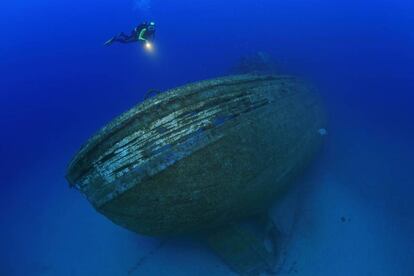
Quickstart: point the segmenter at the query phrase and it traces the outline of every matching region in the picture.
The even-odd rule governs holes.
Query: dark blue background
[[[18,0],[3,4],[0,13],[1,38],[0,49],[0,171],[2,217],[12,223],[13,213],[24,213],[22,206],[42,207],[41,198],[47,199],[56,182],[31,183],[30,179],[18,182],[30,169],[43,170],[46,177],[49,172],[64,177],[65,165],[83,142],[99,128],[115,116],[142,100],[145,92],[151,89],[166,89],[189,82],[222,75],[243,55],[262,51],[270,53],[278,63],[281,71],[296,74],[311,80],[323,94],[330,117],[330,132],[333,141],[330,145],[330,152],[335,168],[342,173],[347,184],[375,205],[381,206],[392,216],[400,216],[405,229],[414,230],[412,221],[414,208],[411,199],[413,194],[414,114],[414,5],[412,1],[343,1],[313,0],[273,1],[269,0],[193,1],[153,0],[149,10],[133,10],[133,1],[28,1]],[[101,45],[105,40],[121,31],[127,32],[142,20],[154,19],[158,27],[154,54],[147,54],[137,45],[114,45],[108,48]],[[55,164],[50,168],[40,164]]]
[[[0,47],[1,101],[2,151],[4,166],[15,169],[38,158],[39,153],[62,144],[75,146],[85,139],[87,135],[112,117],[138,101],[149,88],[164,89],[179,84],[222,74],[241,55],[261,50],[269,52],[285,67],[330,84],[329,97],[346,104],[356,112],[362,112],[378,123],[397,127],[402,131],[410,126],[413,82],[412,69],[414,62],[414,39],[412,29],[414,20],[410,13],[414,6],[408,2],[368,1],[362,3],[356,1],[250,1],[244,0],[225,3],[218,1],[152,1],[151,15],[158,24],[156,56],[147,56],[135,45],[117,45],[111,48],[102,47],[102,41],[122,30],[127,32],[144,17],[133,11],[130,0],[115,4],[109,1],[88,1],[81,4],[75,1],[19,1],[3,6],[1,20],[3,40]]]

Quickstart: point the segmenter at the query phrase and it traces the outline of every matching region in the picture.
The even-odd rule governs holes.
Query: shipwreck
[[[231,76],[188,84],[159,94],[140,103],[105,126],[81,148],[69,165],[66,177],[71,186],[83,193],[97,211],[117,224],[140,234],[159,237],[200,233],[233,270],[241,274],[251,275],[271,270],[275,254],[265,246],[259,235],[238,223],[246,219],[263,214],[280,194],[292,184],[314,157],[323,140],[322,132],[326,126],[325,117],[320,99],[305,82],[295,77],[280,75],[256,75],[249,74]]]

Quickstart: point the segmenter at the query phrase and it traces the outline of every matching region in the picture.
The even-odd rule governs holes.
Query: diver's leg
[[[122,43],[127,43],[127,40],[123,37],[118,37],[120,36],[117,37],[112,41]]]
[[[122,32],[117,36],[120,37],[127,38],[130,36],[127,35],[123,32]]]
[[[125,44],[128,43],[135,42],[129,37],[117,36],[119,37],[115,37],[113,40],[113,42],[117,42]]]
[[[137,41],[135,36],[133,35],[128,36],[122,32],[122,33],[118,34],[120,35],[115,36],[106,42],[105,41],[105,45],[109,45],[113,43],[113,42],[117,42],[125,44],[130,43],[136,42]]]
[[[136,37],[132,32],[131,35],[127,35],[123,33],[121,33],[118,37],[117,41],[121,43],[131,43],[136,42]]]
[[[121,32],[121,33],[113,37],[107,41],[103,44],[109,46],[110,45],[114,42],[124,43],[128,43],[131,42],[131,36],[126,35],[125,33]]]

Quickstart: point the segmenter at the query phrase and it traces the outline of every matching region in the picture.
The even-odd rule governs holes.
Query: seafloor
[[[401,164],[406,164],[414,154],[414,150],[403,136],[394,136],[393,131],[385,132],[374,127],[368,128],[366,123],[353,120],[348,123],[337,120],[328,131],[328,139],[319,158],[308,172],[283,201],[280,208],[273,211],[273,215],[288,240],[282,264],[278,269],[278,275],[357,275],[411,275],[414,270],[414,242],[409,231],[413,226],[402,206],[410,204],[385,195],[395,194],[393,183],[398,182],[397,187],[408,186],[413,173],[400,170]],[[9,209],[19,210],[12,214],[3,213],[1,219],[4,223],[0,240],[3,248],[0,275],[232,275],[231,271],[214,255],[201,244],[190,240],[167,240],[161,241],[136,235],[116,225],[97,213],[77,191],[69,189],[63,177],[68,158],[72,152],[57,155],[63,158],[58,160],[53,156],[46,156],[12,184],[11,200],[7,202]]]

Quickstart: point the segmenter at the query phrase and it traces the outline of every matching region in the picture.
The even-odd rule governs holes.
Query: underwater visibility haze
[[[0,181],[1,185],[0,214],[0,275],[368,275],[414,275],[414,205],[413,201],[414,157],[414,4],[410,1],[336,1],[318,0],[272,1],[268,0],[194,1],[151,0],[105,1],[47,1],[17,0],[1,4],[0,21],[3,38],[0,48]]]

